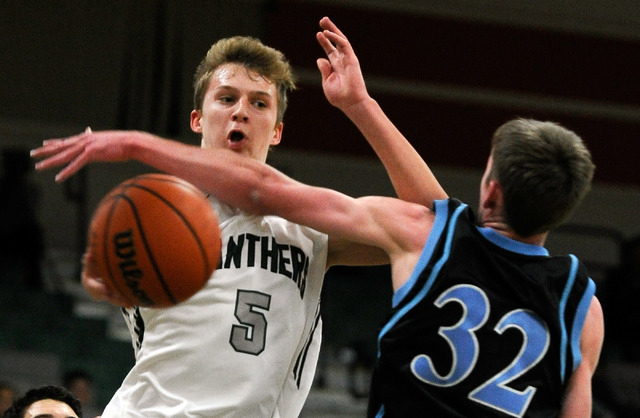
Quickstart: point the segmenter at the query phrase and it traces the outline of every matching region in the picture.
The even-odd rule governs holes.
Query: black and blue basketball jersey
[[[391,316],[379,333],[377,362],[373,377],[369,406],[369,417],[550,417],[558,415],[568,379],[581,360],[580,337],[587,311],[595,291],[595,285],[575,255],[551,257],[545,248],[512,240],[488,228],[478,227],[471,209],[454,199],[434,202],[435,222],[420,259],[411,277],[394,295]]]

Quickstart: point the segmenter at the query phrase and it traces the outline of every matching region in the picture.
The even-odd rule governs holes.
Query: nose
[[[235,121],[241,121],[246,122],[248,119],[248,112],[247,110],[249,105],[247,101],[243,99],[242,99],[237,102],[233,112],[232,115],[232,120]]]

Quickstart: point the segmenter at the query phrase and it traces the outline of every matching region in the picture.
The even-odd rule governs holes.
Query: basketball
[[[175,305],[189,298],[202,288],[219,263],[221,248],[221,236],[218,219],[204,194],[192,184],[174,176],[163,174],[144,174],[124,181],[107,194],[99,203],[92,217],[88,234],[88,244],[95,262],[92,273],[108,281],[113,290],[133,305],[148,307],[167,307]]]

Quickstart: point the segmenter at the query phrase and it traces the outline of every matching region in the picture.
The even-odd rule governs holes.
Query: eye
[[[266,108],[268,106],[267,103],[261,100],[256,100],[254,103],[255,106],[261,108]]]
[[[235,99],[231,96],[226,95],[224,96],[219,96],[218,100],[222,103],[233,103]]]

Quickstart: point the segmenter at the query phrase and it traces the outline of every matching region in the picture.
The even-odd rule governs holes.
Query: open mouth
[[[240,131],[232,131],[229,136],[229,140],[232,142],[238,142],[244,139],[245,139],[245,134]]]

